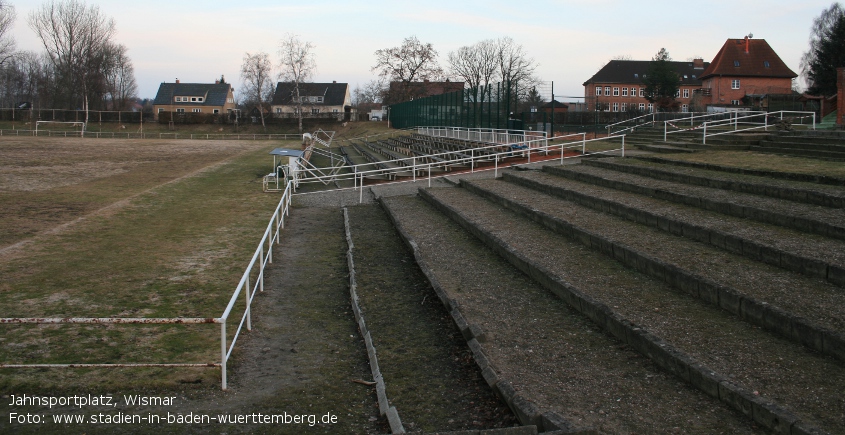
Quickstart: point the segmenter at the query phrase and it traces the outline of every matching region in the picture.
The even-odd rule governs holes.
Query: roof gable
[[[793,78],[797,76],[781,59],[764,39],[757,39],[743,38],[741,39],[728,39],[703,74],[701,78],[707,78],[718,75],[725,76],[752,77]]]
[[[335,106],[343,106],[347,103],[348,87],[348,83],[300,83],[300,96],[305,97],[322,97],[324,101],[320,102],[309,101],[305,104],[312,105]],[[272,105],[293,105],[294,82],[278,82],[273,96]]]
[[[586,86],[593,83],[641,84],[643,77],[647,74],[651,60],[611,60],[591,78],[582,84]],[[681,78],[680,85],[695,86],[701,86],[701,76],[709,64],[700,60],[696,61],[670,61]]]
[[[167,105],[174,104],[174,97],[178,96],[197,97],[203,97],[203,102],[179,103],[201,106],[224,106],[227,102],[228,97],[231,90],[231,85],[226,83],[202,84],[198,83],[161,83],[157,94],[154,100],[154,105]]]

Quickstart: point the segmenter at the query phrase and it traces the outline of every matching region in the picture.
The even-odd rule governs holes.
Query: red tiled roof
[[[726,76],[751,77],[793,78],[797,76],[780,58],[764,39],[753,39],[744,38],[740,39],[728,39],[705,71],[700,76],[700,80],[719,75]]]

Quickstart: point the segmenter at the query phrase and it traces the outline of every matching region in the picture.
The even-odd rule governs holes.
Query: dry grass
[[[267,154],[279,142],[255,142],[53,139],[46,138],[0,139],[0,221],[4,222],[0,240],[0,291],[4,293],[0,308],[3,317],[216,317],[221,314],[251,255],[279,197],[262,193],[260,177],[270,168],[272,160]],[[9,363],[150,362],[219,362],[219,327],[210,325],[183,326],[97,325],[2,325],[0,332],[0,361]],[[194,381],[219,377],[217,370],[164,372],[156,369],[111,371],[66,371],[0,370],[0,385],[7,387],[72,388],[76,386],[135,385],[146,387],[178,381]]]
[[[841,178],[845,178],[845,165],[839,162],[808,158],[777,155],[768,153],[760,153],[737,151],[709,151],[685,154],[673,154],[663,158],[675,160],[690,162],[715,164],[746,169],[753,169],[826,176]]]

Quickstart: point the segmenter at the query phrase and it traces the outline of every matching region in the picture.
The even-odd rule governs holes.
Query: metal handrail
[[[793,111],[785,110],[773,112],[759,112],[754,114],[736,118],[729,120],[729,124],[733,124],[734,130],[724,131],[707,134],[707,129],[724,125],[727,123],[720,121],[712,121],[702,123],[703,134],[702,137],[702,144],[706,144],[706,138],[708,137],[760,129],[767,130],[772,125],[768,123],[768,119],[774,115],[779,115],[780,120],[784,119],[784,114],[800,114],[802,118],[807,117],[812,117],[812,129],[816,130],[816,116],[815,112],[801,111]],[[743,122],[743,124],[755,125],[753,127],[739,128],[740,120],[752,119],[760,116],[764,117],[762,122]]]

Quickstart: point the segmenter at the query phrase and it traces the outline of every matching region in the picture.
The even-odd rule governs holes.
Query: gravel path
[[[719,309],[675,292],[666,286],[629,270],[620,268],[617,263],[597,253],[581,249],[580,245],[500,208],[462,189],[437,189],[430,191],[437,200],[461,210],[470,221],[492,233],[509,246],[532,260],[557,273],[558,277],[610,307],[624,317],[661,338],[716,372],[724,375],[741,386],[785,407],[807,422],[834,432],[845,432],[845,398],[841,393],[845,388],[845,371],[840,363],[809,352],[801,346],[768,334]]]
[[[395,406],[406,430],[431,432],[510,427],[519,422],[485,382],[464,338],[415,262],[414,258],[379,205],[348,207],[359,303],[376,350],[390,405]]]
[[[418,245],[428,267],[436,274],[438,282],[457,303],[468,322],[479,326],[486,338],[482,345],[499,376],[543,410],[556,411],[578,427],[591,428],[607,433],[661,433],[684,432],[720,433],[755,433],[751,423],[716,401],[657,369],[649,360],[605,334],[559,299],[511,266],[454,223],[417,198],[411,197],[386,198],[385,204],[399,220],[401,226]],[[590,252],[572,244],[560,247],[574,256],[577,265],[588,268],[589,262],[579,260]],[[466,194],[462,189],[436,189],[445,194]],[[500,217],[506,225],[519,220],[514,217]],[[614,273],[624,273],[624,269],[616,264]],[[475,203],[465,203],[465,207],[474,207]]]

